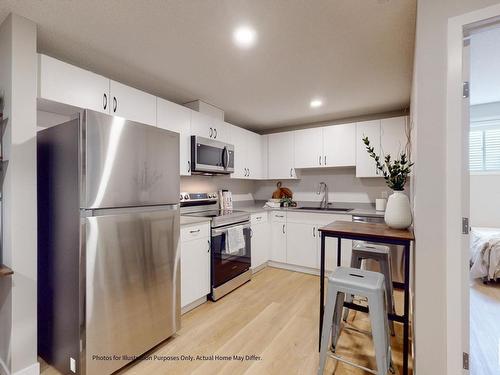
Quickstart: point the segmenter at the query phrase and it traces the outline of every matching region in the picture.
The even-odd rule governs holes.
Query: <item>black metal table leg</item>
[[[320,307],[319,312],[320,310],[319,338],[319,342],[318,351],[322,350],[321,349],[321,338],[323,321],[324,303],[324,289],[325,267],[325,235],[322,231],[321,238],[320,265]]]
[[[337,267],[340,267],[341,265],[341,238],[339,237],[337,237]]]
[[[404,247],[404,308],[403,339],[403,374],[408,375],[409,348],[409,308],[410,302],[409,298],[410,280],[410,243],[406,243]]]

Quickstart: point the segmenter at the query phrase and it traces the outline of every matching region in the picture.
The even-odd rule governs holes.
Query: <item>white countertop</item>
[[[203,217],[199,217],[187,216],[181,215],[180,218],[180,224],[181,226],[185,225],[189,225],[203,223],[205,222],[208,223],[210,222],[210,218]]]

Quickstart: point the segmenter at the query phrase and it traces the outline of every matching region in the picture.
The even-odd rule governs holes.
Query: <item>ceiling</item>
[[[470,44],[470,101],[471,105],[485,104],[486,103],[500,102],[500,27],[490,29],[471,35]]]
[[[225,110],[226,120],[257,131],[397,110],[409,106],[414,46],[416,0],[151,0],[147,1],[125,0],[43,0],[1,0],[0,5],[0,22],[12,11],[38,23],[38,47],[39,51],[173,101],[180,103],[201,99]],[[257,31],[257,43],[253,48],[241,50],[232,43],[232,29],[241,24],[251,24]],[[324,106],[313,109],[309,107],[310,99],[322,97]]]

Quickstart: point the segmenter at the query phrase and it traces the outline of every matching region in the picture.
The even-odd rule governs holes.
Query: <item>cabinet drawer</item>
[[[180,232],[180,237],[182,242],[202,238],[206,238],[210,237],[210,227],[208,223],[203,223],[201,224],[197,224],[182,226]]]
[[[260,213],[252,214],[251,217],[251,223],[254,224],[264,223],[268,222],[268,213],[266,212],[262,212]]]
[[[275,212],[271,212],[271,220],[274,222],[286,222],[286,212],[280,211],[273,211]]]

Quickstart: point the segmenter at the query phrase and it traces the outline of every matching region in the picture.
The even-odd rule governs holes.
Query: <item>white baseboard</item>
[[[273,261],[269,261],[268,264],[271,267],[289,270],[291,271],[304,273],[319,276],[319,269],[312,268],[294,265],[279,262]]]
[[[33,364],[13,374],[14,375],[39,375],[40,373],[40,364],[37,362]]]
[[[206,296],[196,300],[189,304],[181,308],[181,315],[182,315],[195,308],[207,302],[207,298]]]
[[[252,268],[252,274],[254,274],[262,270],[268,266],[268,262],[266,262],[254,268]]]

